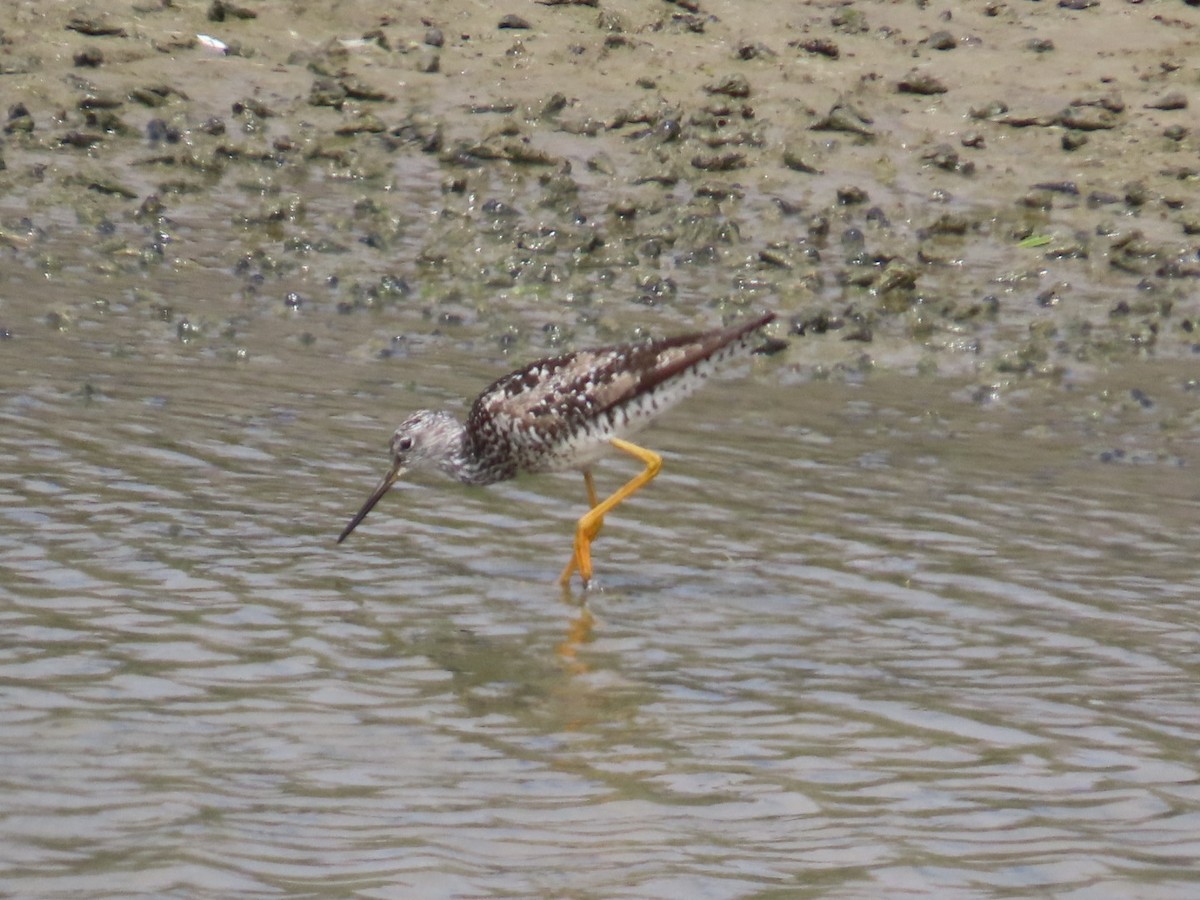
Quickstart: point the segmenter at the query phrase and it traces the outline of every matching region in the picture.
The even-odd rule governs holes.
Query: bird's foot
[[[573,575],[578,570],[585,591],[591,581],[593,573],[590,554],[590,545],[598,535],[603,525],[603,516],[592,517],[587,514],[580,519],[576,530],[573,555],[561,575],[559,581],[564,588],[568,588]]]

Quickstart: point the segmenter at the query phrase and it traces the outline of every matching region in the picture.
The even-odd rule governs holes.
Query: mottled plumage
[[[644,342],[588,349],[539,360],[492,383],[474,402],[464,427],[450,413],[423,411],[413,415],[399,426],[389,442],[394,465],[338,539],[342,542],[407,468],[434,467],[464,483],[482,485],[509,479],[522,472],[535,473],[577,468],[585,473],[594,514],[607,503],[606,512],[652,477],[652,473],[626,493],[597,504],[591,484],[590,469],[596,460],[615,446],[649,463],[658,456],[623,441],[702,385],[712,372],[731,358],[748,355],[756,344],[756,332],[775,318],[772,313],[729,328]],[[598,532],[601,511],[588,528]],[[586,583],[591,569],[578,565]],[[578,536],[575,564],[581,561]],[[564,581],[575,567],[569,566]]]

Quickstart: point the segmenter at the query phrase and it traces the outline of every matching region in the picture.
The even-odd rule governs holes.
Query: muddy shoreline
[[[0,177],[0,248],[10,280],[0,320],[12,340],[48,324],[65,333],[102,311],[128,315],[133,333],[166,327],[178,339],[233,354],[282,330],[293,346],[386,357],[411,336],[448,330],[457,340],[540,348],[705,326],[765,306],[783,314],[789,367],[829,373],[875,369],[955,374],[995,386],[1138,358],[1191,359],[1200,351],[1200,133],[1194,125],[1200,9],[1184,2],[1075,4],[995,3],[967,11],[936,4],[825,3],[775,11],[691,0],[673,3],[440,4],[381,13],[344,3],[22,3],[4,31],[2,66],[6,105]],[[50,308],[21,294],[45,278],[64,288]],[[66,298],[76,278],[89,288],[76,304]]]

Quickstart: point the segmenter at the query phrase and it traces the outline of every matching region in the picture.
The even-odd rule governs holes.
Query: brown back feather
[[[537,361],[498,380],[484,390],[472,408],[471,417],[494,414],[497,404],[502,403],[506,413],[515,416],[542,416],[555,413],[569,417],[574,412],[598,415],[669,379],[742,337],[763,327],[775,318],[775,313],[769,313],[723,330],[695,333],[653,340],[638,344],[615,345],[578,351]],[[585,396],[594,401],[585,408],[569,400]]]

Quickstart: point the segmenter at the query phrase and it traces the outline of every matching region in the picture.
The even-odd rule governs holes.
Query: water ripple
[[[583,495],[577,476],[474,490],[423,482],[397,490],[343,548],[332,539],[379,473],[381,455],[357,458],[387,427],[345,412],[343,399],[299,396],[296,371],[254,374],[203,361],[177,372],[158,370],[100,404],[84,405],[41,384],[3,401],[0,448],[11,463],[0,476],[0,786],[4,884],[20,895],[348,893],[365,896],[824,896],[1189,896],[1200,848],[1195,674],[1200,655],[1200,580],[1193,543],[1197,494],[1187,467],[1118,478],[1068,440],[1047,440],[1039,455],[996,439],[989,413],[957,405],[958,434],[934,437],[903,386],[812,386],[798,415],[792,389],[746,404],[743,384],[718,384],[649,439],[668,453],[663,476],[609,521],[595,551],[602,587],[584,610],[553,587]],[[604,484],[619,482],[619,463],[601,473]]]

